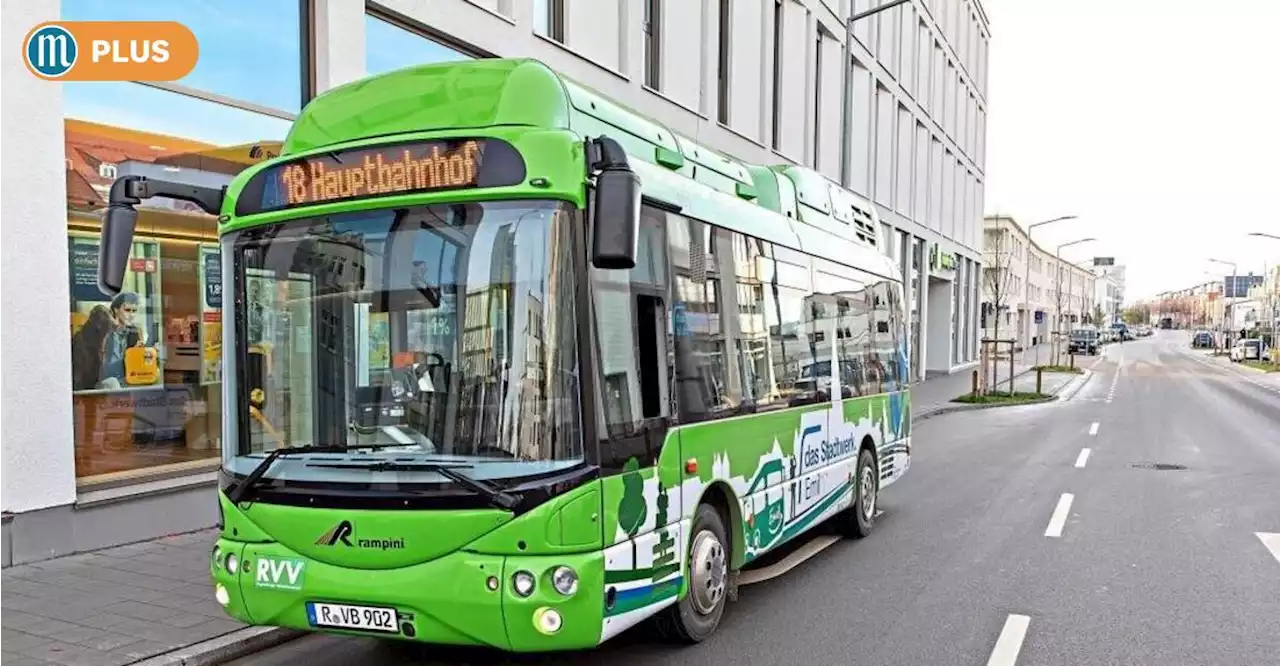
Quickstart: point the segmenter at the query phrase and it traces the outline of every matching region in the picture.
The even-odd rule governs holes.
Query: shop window
[[[215,466],[221,448],[221,268],[216,219],[185,202],[152,198],[140,206],[134,245],[121,295],[109,299],[97,289],[98,244],[109,189],[115,177],[142,175],[202,185],[225,185],[244,168],[278,154],[289,123],[280,118],[135,83],[63,83],[66,113],[65,142],[73,413],[76,475],[83,482],[124,482],[153,472],[176,473]],[[71,1],[68,9],[85,5]]]
[[[365,21],[366,37],[366,72],[371,75],[383,73],[410,66],[472,59],[469,55],[373,15],[366,15]]]
[[[304,101],[302,20],[304,0],[222,0],[201,2],[162,0],[132,0],[128,2],[112,2],[105,0],[61,0],[61,18],[70,21],[175,21],[192,30],[199,45],[199,59],[193,71],[175,83],[183,87],[290,113],[298,113]]]

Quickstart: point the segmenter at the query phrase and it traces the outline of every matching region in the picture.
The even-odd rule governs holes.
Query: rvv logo
[[[267,557],[260,557],[257,562],[255,577],[255,586],[259,587],[277,589],[300,590],[302,586],[302,579],[306,564],[305,560],[291,559],[278,559]]]

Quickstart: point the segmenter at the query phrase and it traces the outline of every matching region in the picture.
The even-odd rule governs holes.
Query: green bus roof
[[[279,159],[347,143],[414,132],[491,128],[497,126],[570,130],[582,137],[607,135],[620,143],[632,157],[645,164],[632,164],[640,174],[647,194],[652,187],[666,191],[663,199],[682,206],[693,216],[712,221],[730,217],[741,231],[844,263],[860,266],[884,276],[901,279],[893,263],[877,251],[879,227],[873,205],[814,170],[794,165],[752,165],[727,156],[572,80],[534,59],[482,59],[414,66],[362,79],[325,92],[305,107],[291,129]],[[804,224],[779,224],[778,215]],[[726,196],[712,196],[694,183]],[[712,216],[699,216],[697,208]]]

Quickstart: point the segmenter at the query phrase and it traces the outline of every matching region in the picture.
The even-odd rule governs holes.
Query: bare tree
[[[1064,284],[1063,277],[1063,263],[1055,262],[1054,300],[1055,306],[1055,322],[1051,348],[1053,364],[1060,364],[1059,356],[1062,352],[1061,343],[1063,335],[1063,315],[1064,297],[1063,288]]]
[[[1013,256],[1013,245],[1010,232],[1004,228],[996,228],[988,232],[985,237],[983,277],[986,300],[990,303],[991,316],[994,322],[992,340],[999,340],[999,335],[1001,318],[1009,307],[1009,300],[1012,295],[1014,280],[1010,267]],[[992,384],[996,384],[998,376],[998,354],[992,354]],[[1011,345],[1010,354],[1014,353]]]

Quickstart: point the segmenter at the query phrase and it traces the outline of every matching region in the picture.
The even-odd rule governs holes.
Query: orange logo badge
[[[63,81],[174,81],[182,78],[193,70],[198,59],[199,47],[194,34],[184,24],[168,21],[140,21],[136,22],[86,21],[82,22],[52,22],[39,25],[31,30],[24,41],[24,59],[29,71],[40,78]]]

